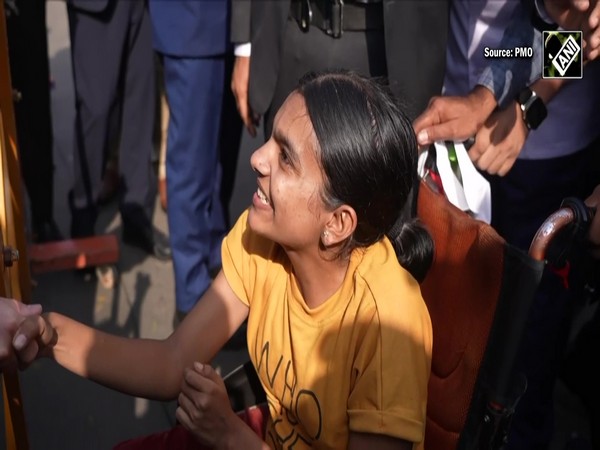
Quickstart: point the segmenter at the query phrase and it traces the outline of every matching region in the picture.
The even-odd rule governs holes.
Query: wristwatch
[[[539,126],[547,116],[547,109],[542,99],[531,89],[527,87],[520,92],[517,98],[517,101],[520,105],[522,112],[522,116],[525,123],[529,129],[537,129]]]

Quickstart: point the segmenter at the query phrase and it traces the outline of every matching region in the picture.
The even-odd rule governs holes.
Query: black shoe
[[[53,219],[41,221],[33,224],[33,232],[32,239],[34,243],[43,243],[63,240],[63,236],[59,230],[57,225]]]
[[[172,255],[167,236],[150,224],[145,226],[142,226],[123,223],[123,231],[122,238],[124,243],[137,247],[149,254],[160,260],[166,261],[171,259]]]

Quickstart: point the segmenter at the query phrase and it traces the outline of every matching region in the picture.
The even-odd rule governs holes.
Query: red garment
[[[112,450],[208,450],[208,448],[197,442],[191,433],[181,425],[177,425],[171,429],[161,432],[142,437],[132,439],[119,443]],[[264,440],[264,436],[269,414],[266,404],[254,406],[238,413],[239,417],[260,437]]]

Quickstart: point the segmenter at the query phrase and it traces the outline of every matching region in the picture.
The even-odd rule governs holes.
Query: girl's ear
[[[331,214],[330,218],[326,224],[321,238],[323,245],[327,247],[339,244],[348,239],[355,231],[357,224],[357,216],[355,210],[348,205],[344,204],[335,209]]]

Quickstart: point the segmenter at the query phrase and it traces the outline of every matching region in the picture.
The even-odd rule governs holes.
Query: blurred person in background
[[[118,167],[121,178],[120,207],[123,242],[137,247],[160,260],[170,260],[171,252],[167,237],[153,226],[152,221],[157,190],[156,177],[152,165],[153,144],[152,140],[155,115],[155,77],[151,30],[146,3],[142,0],[121,1],[113,0],[67,0],[70,29],[73,73],[76,101],[74,172],[75,176],[73,189],[69,192],[69,203],[72,215],[71,236],[75,238],[94,235],[97,216],[97,203],[102,185],[102,177],[112,142],[118,137]]]

